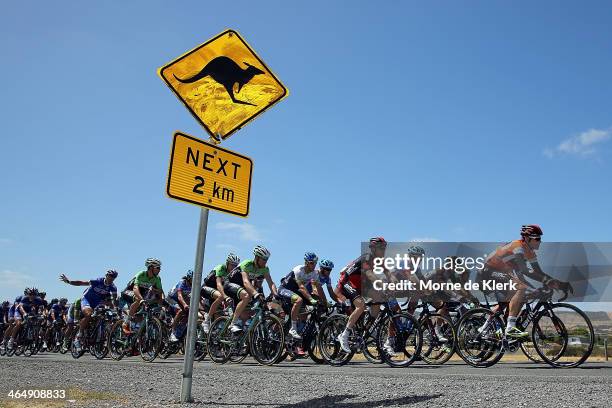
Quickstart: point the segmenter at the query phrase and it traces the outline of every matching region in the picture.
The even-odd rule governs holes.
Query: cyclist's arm
[[[330,296],[334,301],[335,302],[340,302],[340,301],[333,288],[331,284],[326,284],[327,290]]]
[[[183,307],[184,308],[188,308],[189,305],[188,305],[183,296],[183,292],[182,289],[179,288],[177,291],[177,295],[179,302]]]
[[[228,297],[225,293],[223,287],[224,286],[222,277],[217,276],[216,279],[216,283],[217,289],[221,294],[221,296],[225,299]]]
[[[243,286],[247,292],[252,296],[250,297],[254,297],[256,296],[258,292],[257,291],[251,283],[248,274],[244,271],[240,271],[241,274],[243,282]]]
[[[324,291],[319,281],[318,280],[314,280],[312,284],[313,284],[313,287],[320,299],[323,304],[327,304],[327,299],[325,295]]]
[[[140,290],[139,286],[135,283],[133,288],[134,298],[135,301],[139,301],[143,300],[143,296],[142,295],[140,292]]]
[[[298,289],[305,298],[306,299],[309,301],[311,301],[312,297],[305,286],[302,281],[300,281],[296,280],[296,281],[298,285]]]
[[[118,308],[117,293],[118,292],[111,292],[111,302],[113,306],[113,307]]]
[[[276,296],[278,295],[277,288],[270,275],[269,272],[266,272],[264,276],[270,289],[272,293]]]

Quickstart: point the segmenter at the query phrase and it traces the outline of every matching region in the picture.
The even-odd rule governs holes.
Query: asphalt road
[[[461,363],[448,363],[442,366],[418,364],[402,369],[367,363],[352,363],[343,367],[316,365],[307,360],[287,362],[271,367],[261,366],[247,359],[241,364],[216,365],[206,361],[195,364],[193,393],[196,403],[185,406],[238,407],[280,407],[284,408],[319,407],[355,408],[360,407],[432,406],[449,407],[463,406],[478,407],[536,406],[541,407],[608,407],[612,380],[612,363],[588,363],[577,369],[555,369],[531,363],[500,363],[488,369],[476,369]],[[182,373],[182,358],[177,357],[146,364],[136,356],[117,362],[110,360],[97,361],[89,355],[75,361],[68,355],[44,354],[31,357],[0,357],[0,407],[107,407],[112,406],[177,407]],[[55,400],[15,400],[7,397],[10,390],[37,390],[41,389],[67,390],[67,398]]]

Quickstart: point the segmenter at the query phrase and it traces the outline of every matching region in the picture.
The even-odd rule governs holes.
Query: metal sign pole
[[[203,207],[201,212],[196,251],[195,268],[193,277],[187,329],[186,346],[182,379],[180,401],[181,403],[190,402],[194,402],[191,395],[192,383],[193,365],[196,334],[196,328],[198,317],[199,306],[205,245],[209,210]]]

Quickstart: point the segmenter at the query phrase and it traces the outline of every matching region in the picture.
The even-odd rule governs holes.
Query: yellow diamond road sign
[[[289,92],[284,86],[236,31],[228,30],[181,56],[158,70],[160,76],[204,127],[213,137],[225,139],[268,108],[285,97]]]
[[[167,194],[172,198],[240,216],[247,217],[249,210],[252,169],[252,159],[212,144],[207,143],[186,134],[175,132],[173,142],[167,184]]]

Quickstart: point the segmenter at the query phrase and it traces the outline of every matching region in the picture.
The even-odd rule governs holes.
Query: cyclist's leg
[[[233,298],[236,305],[233,316],[231,321],[232,325],[237,325],[236,320],[243,315],[246,308],[251,299],[251,297],[246,290],[239,285],[232,283],[225,283],[224,290],[226,294]]]
[[[89,323],[90,318],[93,312],[93,308],[97,306],[96,304],[91,304],[89,300],[85,296],[81,300],[81,318],[79,324],[79,331],[77,334],[77,338],[81,338],[83,334],[84,334]]]
[[[517,278],[510,278],[509,281],[516,284],[517,289],[512,295],[512,291],[509,291],[509,295],[511,295],[506,330],[507,335],[511,337],[527,337],[529,334],[520,330],[516,326],[517,318],[523,306],[525,294],[527,287],[522,281]]]

